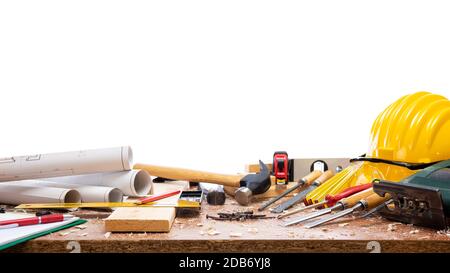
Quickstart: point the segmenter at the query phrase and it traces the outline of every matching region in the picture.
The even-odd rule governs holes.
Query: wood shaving
[[[202,236],[206,234],[205,233],[202,229],[200,232],[200,236],[201,234]]]
[[[388,224],[388,228],[387,231],[392,231],[390,232],[397,230],[396,225],[400,225],[400,223],[390,223],[392,224]]]
[[[415,229],[417,230],[412,230],[408,233],[412,234],[416,234],[419,233],[419,230]]]
[[[207,234],[211,236],[217,235],[221,233],[213,228],[210,228],[207,230]]]
[[[203,225],[203,223],[197,223],[197,227],[198,226],[202,227]]]
[[[418,240],[430,239],[430,236],[424,236],[417,239],[420,239]]]
[[[84,234],[80,234],[80,236],[87,236],[89,234],[87,233],[82,233]]]
[[[258,233],[258,229],[256,228],[248,228],[248,232],[253,233]]]
[[[65,236],[71,233],[70,231],[66,232],[60,232],[59,235],[61,236]]]
[[[231,237],[242,237],[242,233],[236,232],[232,232],[228,235]]]
[[[327,228],[324,228],[320,229],[324,232],[326,232],[330,230]]]
[[[108,232],[104,234],[104,236],[107,240],[111,235],[111,232]]]
[[[85,225],[78,225],[80,226],[76,226],[75,228],[79,229],[83,230],[81,229],[85,229],[88,227]]]
[[[337,226],[341,227],[344,227],[349,225],[349,223],[342,223]]]

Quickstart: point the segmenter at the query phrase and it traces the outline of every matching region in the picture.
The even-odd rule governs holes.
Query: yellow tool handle
[[[345,198],[338,202],[339,203],[343,204],[345,208],[353,207],[355,205],[360,201],[367,198],[369,196],[373,194],[375,194],[372,188],[368,188],[368,189],[352,195],[346,198]]]
[[[380,205],[391,198],[389,194],[385,194],[384,198],[375,193],[374,193],[370,195],[363,200],[366,211],[374,208]]]
[[[334,176],[334,172],[332,170],[328,170],[326,171],[319,176],[315,181],[314,179],[314,183],[318,183],[316,184],[320,185],[329,179]]]
[[[308,185],[312,183],[313,181],[317,179],[322,175],[322,171],[316,170],[310,173],[302,178],[301,181]]]
[[[170,179],[179,180],[184,180],[192,182],[208,182],[223,185],[223,186],[238,187],[240,186],[240,181],[245,175],[227,175],[193,170],[178,168],[157,166],[153,165],[143,164],[134,164],[134,169],[142,169],[147,171],[152,176],[156,176]]]

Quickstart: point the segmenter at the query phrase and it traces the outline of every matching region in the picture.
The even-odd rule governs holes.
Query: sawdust
[[[324,228],[320,229],[324,232],[326,232],[330,230],[327,228]]]
[[[202,227],[203,225],[203,223],[197,223],[197,226]]]
[[[214,228],[210,227],[209,229],[208,227],[207,234],[211,236],[212,236],[220,234],[221,233]]]
[[[349,223],[342,223],[337,226],[341,227],[345,227],[349,225]]]
[[[107,240],[111,235],[111,232],[106,232],[104,235],[104,236]]]
[[[390,223],[392,224],[388,224],[388,226],[387,231],[391,231],[392,232],[397,230],[397,226],[396,228],[397,225],[401,225],[401,223]]]
[[[242,237],[242,233],[236,232],[232,232],[228,235],[231,237]]]
[[[417,230],[412,230],[408,233],[412,234],[416,234],[419,233],[419,230],[415,229]]]
[[[85,225],[80,225],[75,227],[75,228],[82,230],[87,228],[87,226]]]

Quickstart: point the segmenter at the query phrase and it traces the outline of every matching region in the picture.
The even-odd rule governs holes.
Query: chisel
[[[335,205],[336,203],[342,199],[372,187],[372,183],[366,183],[368,184],[364,184],[352,187],[346,189],[342,192],[336,195],[328,195],[326,196],[324,201],[319,202],[312,205],[307,206],[303,207],[290,211],[288,211],[276,217],[280,219],[297,213],[306,210],[318,207],[325,205],[327,205],[327,207],[331,207]]]
[[[374,193],[372,189],[373,188],[370,188],[365,190],[348,197],[343,199],[339,201],[332,207],[324,209],[321,210],[296,219],[285,224],[283,225],[285,226],[289,226],[318,217],[336,211],[340,211],[353,206],[363,199]]]
[[[373,193],[366,197],[358,201],[356,204],[349,208],[330,216],[307,225],[304,226],[307,228],[312,228],[328,222],[350,214],[351,214],[356,211],[362,211],[374,208],[383,203],[389,199],[391,195],[387,194],[383,197],[380,196],[372,191]]]
[[[292,197],[288,200],[282,203],[273,209],[271,212],[276,213],[280,213],[284,211],[297,203],[301,201],[305,198],[307,194],[315,189],[334,175],[333,171],[329,170],[327,170],[319,177],[311,183],[309,185],[306,189],[296,195]]]
[[[279,195],[263,203],[257,210],[261,211],[290,193],[316,179],[323,173],[319,170],[315,170],[298,181],[296,185],[291,188],[290,188]]]

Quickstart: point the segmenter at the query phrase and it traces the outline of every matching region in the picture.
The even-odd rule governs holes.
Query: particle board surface
[[[80,245],[82,253],[95,252],[155,252],[159,253],[168,252],[246,252],[250,253],[267,252],[275,253],[296,252],[371,252],[374,244],[379,244],[379,252],[445,252],[450,253],[450,231],[440,231],[392,222],[378,216],[370,217],[366,219],[354,219],[350,216],[313,229],[308,229],[300,225],[285,227],[281,224],[293,218],[238,221],[218,221],[206,218],[206,214],[214,214],[218,212],[244,210],[245,208],[239,205],[231,198],[227,198],[225,206],[213,206],[203,203],[201,212],[198,216],[186,218],[179,217],[175,219],[171,231],[167,233],[114,233],[108,234],[104,227],[104,221],[99,219],[89,219],[85,229],[72,228],[64,231],[66,235],[62,236],[60,232],[41,237],[10,248],[5,252],[32,252],[36,253],[51,252],[70,252],[67,247],[70,242],[77,241]],[[261,203],[255,203],[246,208],[256,210]],[[240,237],[231,236],[232,233],[240,233]],[[268,211],[263,211],[269,215],[276,216]],[[212,229],[219,233],[208,233]]]

